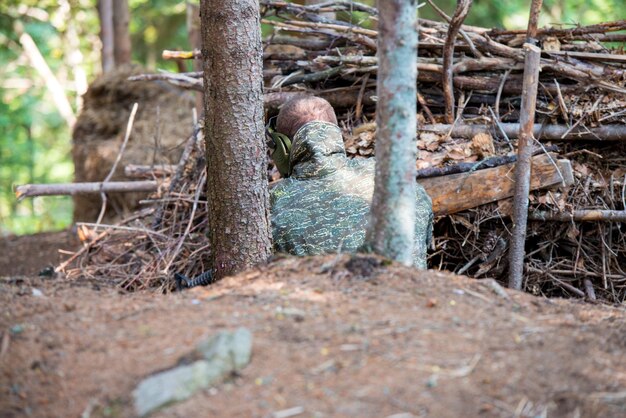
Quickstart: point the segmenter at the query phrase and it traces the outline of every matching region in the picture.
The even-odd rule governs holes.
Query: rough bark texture
[[[528,198],[530,190],[531,159],[532,155],[533,128],[539,76],[541,50],[537,47],[528,43],[523,46],[526,53],[522,99],[520,114],[520,132],[518,142],[518,159],[515,169],[515,187],[513,217],[513,225],[509,255],[509,287],[520,290],[522,286],[523,276],[526,231],[528,212]]]
[[[101,57],[102,63],[102,68],[103,72],[107,72],[111,70],[115,67],[114,48],[113,19],[113,0],[98,0],[98,11],[101,29],[100,32],[100,37],[102,45]]]
[[[201,23],[205,92],[204,96],[207,169],[207,194],[210,214],[209,221],[211,249],[211,263],[217,278],[232,274],[266,260],[271,253],[269,202],[266,172],[266,153],[264,140],[262,81],[262,50],[259,17],[259,6],[257,0],[206,0],[201,2]]]
[[[130,13],[129,11],[128,0],[113,0],[113,17],[114,39],[114,52],[115,65],[118,66],[132,62],[131,61],[131,42],[129,28]]]
[[[377,139],[375,188],[370,215],[371,219],[366,236],[366,248],[407,265],[412,264],[416,202],[415,198],[416,122],[416,99],[417,19],[416,2],[404,0],[378,0],[379,22],[378,55],[379,68],[377,85],[378,97],[376,116],[379,135]]]

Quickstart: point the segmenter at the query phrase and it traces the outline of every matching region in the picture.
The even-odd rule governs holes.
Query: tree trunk
[[[186,21],[189,41],[192,49],[194,51],[201,48],[200,17],[199,10],[199,6],[188,1],[186,2]],[[197,111],[199,112],[200,116],[203,116],[203,92],[195,92],[196,104]],[[193,66],[193,71],[202,71],[202,61],[198,59],[192,60]]]
[[[379,65],[377,86],[378,98],[376,114],[378,131],[376,154],[376,168],[375,187],[370,216],[370,221],[366,236],[366,248],[407,265],[411,265],[414,245],[416,202],[415,178],[416,142],[416,107],[417,13],[415,0],[378,0],[379,13],[378,58]]]
[[[98,0],[98,11],[101,29],[100,32],[100,37],[102,45],[101,57],[102,63],[102,68],[103,72],[107,72],[115,68],[113,22],[113,0]]]
[[[271,255],[269,204],[266,168],[266,153],[264,137],[262,81],[262,49],[259,16],[259,5],[257,0],[202,0],[201,5],[201,28],[203,45],[205,128],[207,167],[207,194],[209,209],[209,231],[211,247],[211,263],[217,279],[232,274],[264,261]]]
[[[113,17],[114,39],[114,55],[115,65],[118,66],[131,62],[131,41],[129,31],[129,24],[130,16],[128,4],[128,0],[113,0]]]

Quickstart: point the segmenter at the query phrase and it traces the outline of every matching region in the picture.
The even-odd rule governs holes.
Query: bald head
[[[304,125],[309,122],[316,121],[323,121],[337,125],[337,119],[333,108],[327,100],[312,96],[301,96],[287,101],[282,107],[277,118],[276,127],[277,131],[282,133],[293,139],[296,132]]]

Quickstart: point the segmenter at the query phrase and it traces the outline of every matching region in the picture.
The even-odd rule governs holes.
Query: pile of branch
[[[265,40],[264,67],[267,109],[272,110],[294,94],[310,93],[326,98],[338,109],[350,109],[349,122],[356,124],[365,116],[372,117],[375,106],[377,63],[376,57],[377,9],[356,3],[343,1],[328,2],[323,5],[304,6],[280,1],[262,0],[262,23],[272,27],[273,33]],[[462,25],[458,19],[454,25],[420,18],[418,66],[419,101],[426,122],[451,124],[461,117],[484,117],[483,123],[514,122],[518,121],[524,53],[521,47],[525,38],[525,31],[511,31]],[[596,127],[613,123],[613,137],[625,138],[626,104],[624,100],[626,73],[626,56],[611,52],[602,42],[625,42],[626,34],[614,32],[626,31],[626,20],[582,27],[538,29],[537,37],[542,49],[540,87],[537,109],[538,123],[561,124],[552,128],[563,139],[574,139]],[[181,74],[162,74],[147,76],[171,80],[175,84],[202,90],[201,72]],[[182,53],[166,51],[163,56],[170,58],[200,58],[200,52]],[[329,19],[328,12],[332,12],[351,21]],[[430,2],[447,22],[452,20]],[[447,127],[438,127],[437,132],[444,132]]]
[[[84,242],[84,246],[55,269],[65,273],[69,279],[108,280],[125,290],[132,291],[157,287],[162,291],[170,291],[174,288],[173,273],[179,273],[194,276],[211,269],[205,263],[209,244],[206,235],[208,212],[205,193],[206,169],[202,128],[196,126],[193,134],[187,141],[179,164],[174,167],[167,166],[145,167],[127,166],[125,171],[129,177],[159,179],[159,187],[152,190],[156,193],[143,202],[147,207],[115,225],[79,223],[79,236]],[[146,183],[143,179],[132,183]]]
[[[626,20],[582,27],[539,29],[536,36],[542,48],[540,80],[534,134],[541,142],[556,141],[573,161],[573,176],[569,188],[532,192],[524,283],[526,290],[549,296],[571,296],[620,302],[626,298],[626,244],[623,231],[626,214],[626,157],[622,140],[626,140],[626,56],[607,49],[605,42],[626,42]],[[522,87],[523,49],[526,31],[510,31],[462,25],[463,16],[448,17],[439,11],[445,23],[420,19],[418,95],[420,126],[418,141],[421,156],[416,165],[426,177],[446,174],[465,163],[466,174],[457,174],[460,186],[472,183],[466,179],[480,168],[477,162],[492,158],[507,160],[514,151],[519,130],[520,99]],[[311,94],[326,98],[336,108],[349,155],[356,157],[373,157],[376,138],[375,119],[377,62],[376,58],[377,10],[351,1],[336,1],[308,7],[279,1],[262,0],[262,23],[273,30],[264,47],[265,106],[270,117],[283,102],[296,95]],[[154,287],[171,290],[173,271],[193,276],[209,269],[204,263],[208,242],[204,237],[207,215],[203,194],[204,180],[197,135],[176,169],[129,168],[129,172],[149,179],[170,174],[169,188],[153,197],[153,212],[131,220],[131,224],[92,232],[96,238],[62,267],[70,275],[107,276],[129,290]],[[434,249],[429,261],[431,268],[447,269],[475,277],[504,277],[507,271],[506,256],[510,235],[510,201],[501,195],[498,202],[474,208],[449,204],[436,223]],[[175,74],[163,73],[137,76],[133,79],[163,79],[184,88],[202,91],[202,72]],[[200,51],[180,52],[164,51],[166,58],[199,59]],[[555,157],[544,155],[545,165],[557,171],[550,176],[563,179]],[[510,182],[511,174],[502,169],[498,175]],[[541,151],[555,150],[538,142],[534,145]],[[270,167],[269,178],[274,181],[278,174]]]

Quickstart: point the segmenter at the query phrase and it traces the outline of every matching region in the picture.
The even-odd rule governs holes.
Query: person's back
[[[322,113],[318,119],[313,111],[307,118],[314,121],[299,120],[303,125],[282,123],[282,130],[293,138],[289,161],[289,177],[278,183],[270,192],[272,228],[275,251],[302,256],[344,252],[353,253],[358,251],[364,243],[369,211],[374,189],[374,159],[347,159],[340,129],[333,120]],[[426,268],[426,253],[432,225],[432,212],[430,199],[422,187],[417,184],[416,236],[414,254],[414,265],[420,268]],[[281,114],[277,128],[281,129]],[[289,103],[284,106],[289,112]],[[323,99],[309,98],[318,101]],[[306,99],[300,99],[306,104]]]

